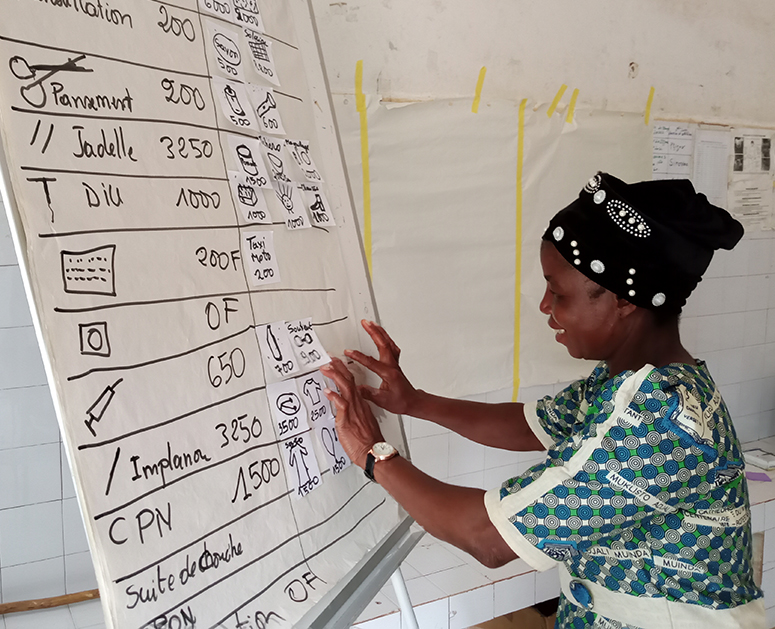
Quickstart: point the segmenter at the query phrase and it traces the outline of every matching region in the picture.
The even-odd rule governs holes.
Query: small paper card
[[[277,438],[282,440],[296,435],[309,429],[306,406],[302,401],[297,388],[297,383],[295,379],[290,379],[267,385],[266,390],[270,408],[275,424]]]
[[[235,79],[245,82],[242,62],[242,56],[239,45],[240,37],[239,31],[208,19],[206,22],[209,35],[208,47],[211,56],[219,73],[226,78]]]
[[[299,499],[307,495],[321,484],[321,476],[309,432],[292,438],[282,443],[282,448],[289,484],[295,498]]]
[[[264,364],[267,383],[277,382],[289,378],[300,371],[295,357],[284,321],[267,324],[257,325],[256,332]]]
[[[262,188],[272,188],[269,178],[269,174],[264,162],[262,155],[261,143],[256,139],[230,134],[227,138],[230,158],[236,167],[237,172],[241,172],[252,185]]]
[[[299,185],[300,190],[304,196],[305,200],[305,204],[309,212],[313,226],[335,226],[335,222],[331,211],[329,202],[320,186],[313,184],[304,183]]]
[[[271,88],[265,88],[250,84],[247,88],[248,93],[253,109],[257,116],[261,131],[273,135],[285,135],[285,131],[275,97],[274,92]]]
[[[277,259],[274,249],[272,231],[256,231],[254,232],[242,232],[243,252],[243,260],[247,263],[252,285],[257,286],[268,284],[277,283],[281,281]]]
[[[220,104],[223,115],[235,128],[243,130],[259,131],[259,125],[246,89],[244,85],[216,77],[212,78],[212,87]]]
[[[311,228],[311,225],[307,217],[303,202],[300,197],[302,193],[295,184],[281,181],[274,181],[274,187],[276,196],[280,202],[286,214],[286,229],[291,230]]]
[[[311,318],[299,320],[286,322],[286,327],[291,340],[293,349],[302,370],[317,368],[330,362],[330,358],[319,340],[311,322]]]
[[[315,183],[324,181],[322,176],[314,163],[311,155],[309,142],[300,140],[296,140],[286,139],[285,142],[292,156],[308,181]]]
[[[247,222],[251,223],[272,224],[272,219],[262,189],[250,182],[244,174],[236,171],[229,171],[229,179],[233,195],[242,215]]]
[[[338,436],[333,418],[321,420],[313,427],[323,446],[325,457],[332,471],[335,475],[340,473],[345,469],[350,466],[351,461],[339,442]]]
[[[261,33],[249,28],[244,28],[244,34],[251,56],[255,69],[262,77],[276,86],[280,85],[279,77],[277,75],[272,50],[272,42]]]

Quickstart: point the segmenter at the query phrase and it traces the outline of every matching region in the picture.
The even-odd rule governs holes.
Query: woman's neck
[[[656,367],[661,367],[671,363],[684,363],[692,365],[697,364],[689,352],[682,345],[677,320],[658,326],[651,317],[644,316],[634,323],[626,336],[611,356],[607,360],[611,374],[619,373],[625,370],[631,370],[636,371],[645,365],[650,364]]]

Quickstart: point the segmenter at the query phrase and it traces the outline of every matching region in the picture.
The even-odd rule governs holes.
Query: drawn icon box
[[[79,324],[80,348],[81,355],[92,355],[96,356],[109,357],[111,353],[107,327],[107,322],[94,322],[90,323]]]
[[[61,251],[61,263],[65,293],[88,294],[96,294],[116,296],[115,287],[114,262],[116,245],[109,245],[82,251]]]

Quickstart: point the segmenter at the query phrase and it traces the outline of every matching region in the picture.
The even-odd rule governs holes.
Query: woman
[[[520,557],[540,571],[560,564],[561,595],[557,627],[682,627],[764,627],[764,601],[752,575],[750,513],[741,449],[724,403],[704,363],[693,358],[681,344],[678,323],[681,308],[709,265],[715,248],[731,249],[743,235],[742,226],[723,210],[713,206],[685,180],[628,184],[601,172],[590,180],[575,201],[552,218],[541,245],[541,263],[548,287],[539,307],[572,357],[601,360],[589,378],[575,382],[558,395],[530,404],[485,404],[440,398],[411,387],[398,365],[399,349],[379,325],[363,322],[379,351],[379,360],[351,350],[346,355],[381,376],[381,388],[357,387],[344,364],[336,359],[325,370],[342,392],[326,392],[336,406],[338,436],[349,456],[387,490],[428,532],[465,550],[490,568]],[[385,443],[366,399],[390,411],[433,421],[481,444],[513,450],[548,450],[546,460],[489,492],[446,485],[420,472]]]

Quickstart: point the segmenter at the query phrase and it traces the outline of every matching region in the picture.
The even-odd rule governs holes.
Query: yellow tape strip
[[[644,119],[647,126],[650,121],[650,114],[654,96],[655,92],[655,88],[652,86],[650,90],[646,106]]]
[[[577,99],[579,93],[579,89],[575,88],[572,95],[568,108],[566,119],[566,123],[572,123]]]
[[[518,397],[520,380],[520,363],[519,359],[520,353],[520,324],[521,302],[521,272],[522,250],[522,216],[523,194],[523,166],[524,156],[525,114],[527,99],[523,99],[519,107],[518,130],[517,174],[516,189],[516,216],[515,265],[515,291],[514,314],[514,342],[513,365],[513,386],[512,401],[516,402]]]
[[[486,67],[483,66],[480,70],[475,91],[475,95],[472,106],[472,113],[478,113],[479,103],[480,103],[481,93],[486,73]]]
[[[551,118],[561,99],[563,95],[567,88],[567,84],[563,84],[558,91],[547,112],[547,117]]]
[[[370,198],[369,144],[368,139],[368,128],[365,96],[362,90],[363,70],[363,60],[358,60],[356,64],[355,85],[356,108],[359,114],[360,123],[361,156],[363,180],[363,238],[364,250],[370,276],[373,277],[372,268],[372,228]]]

